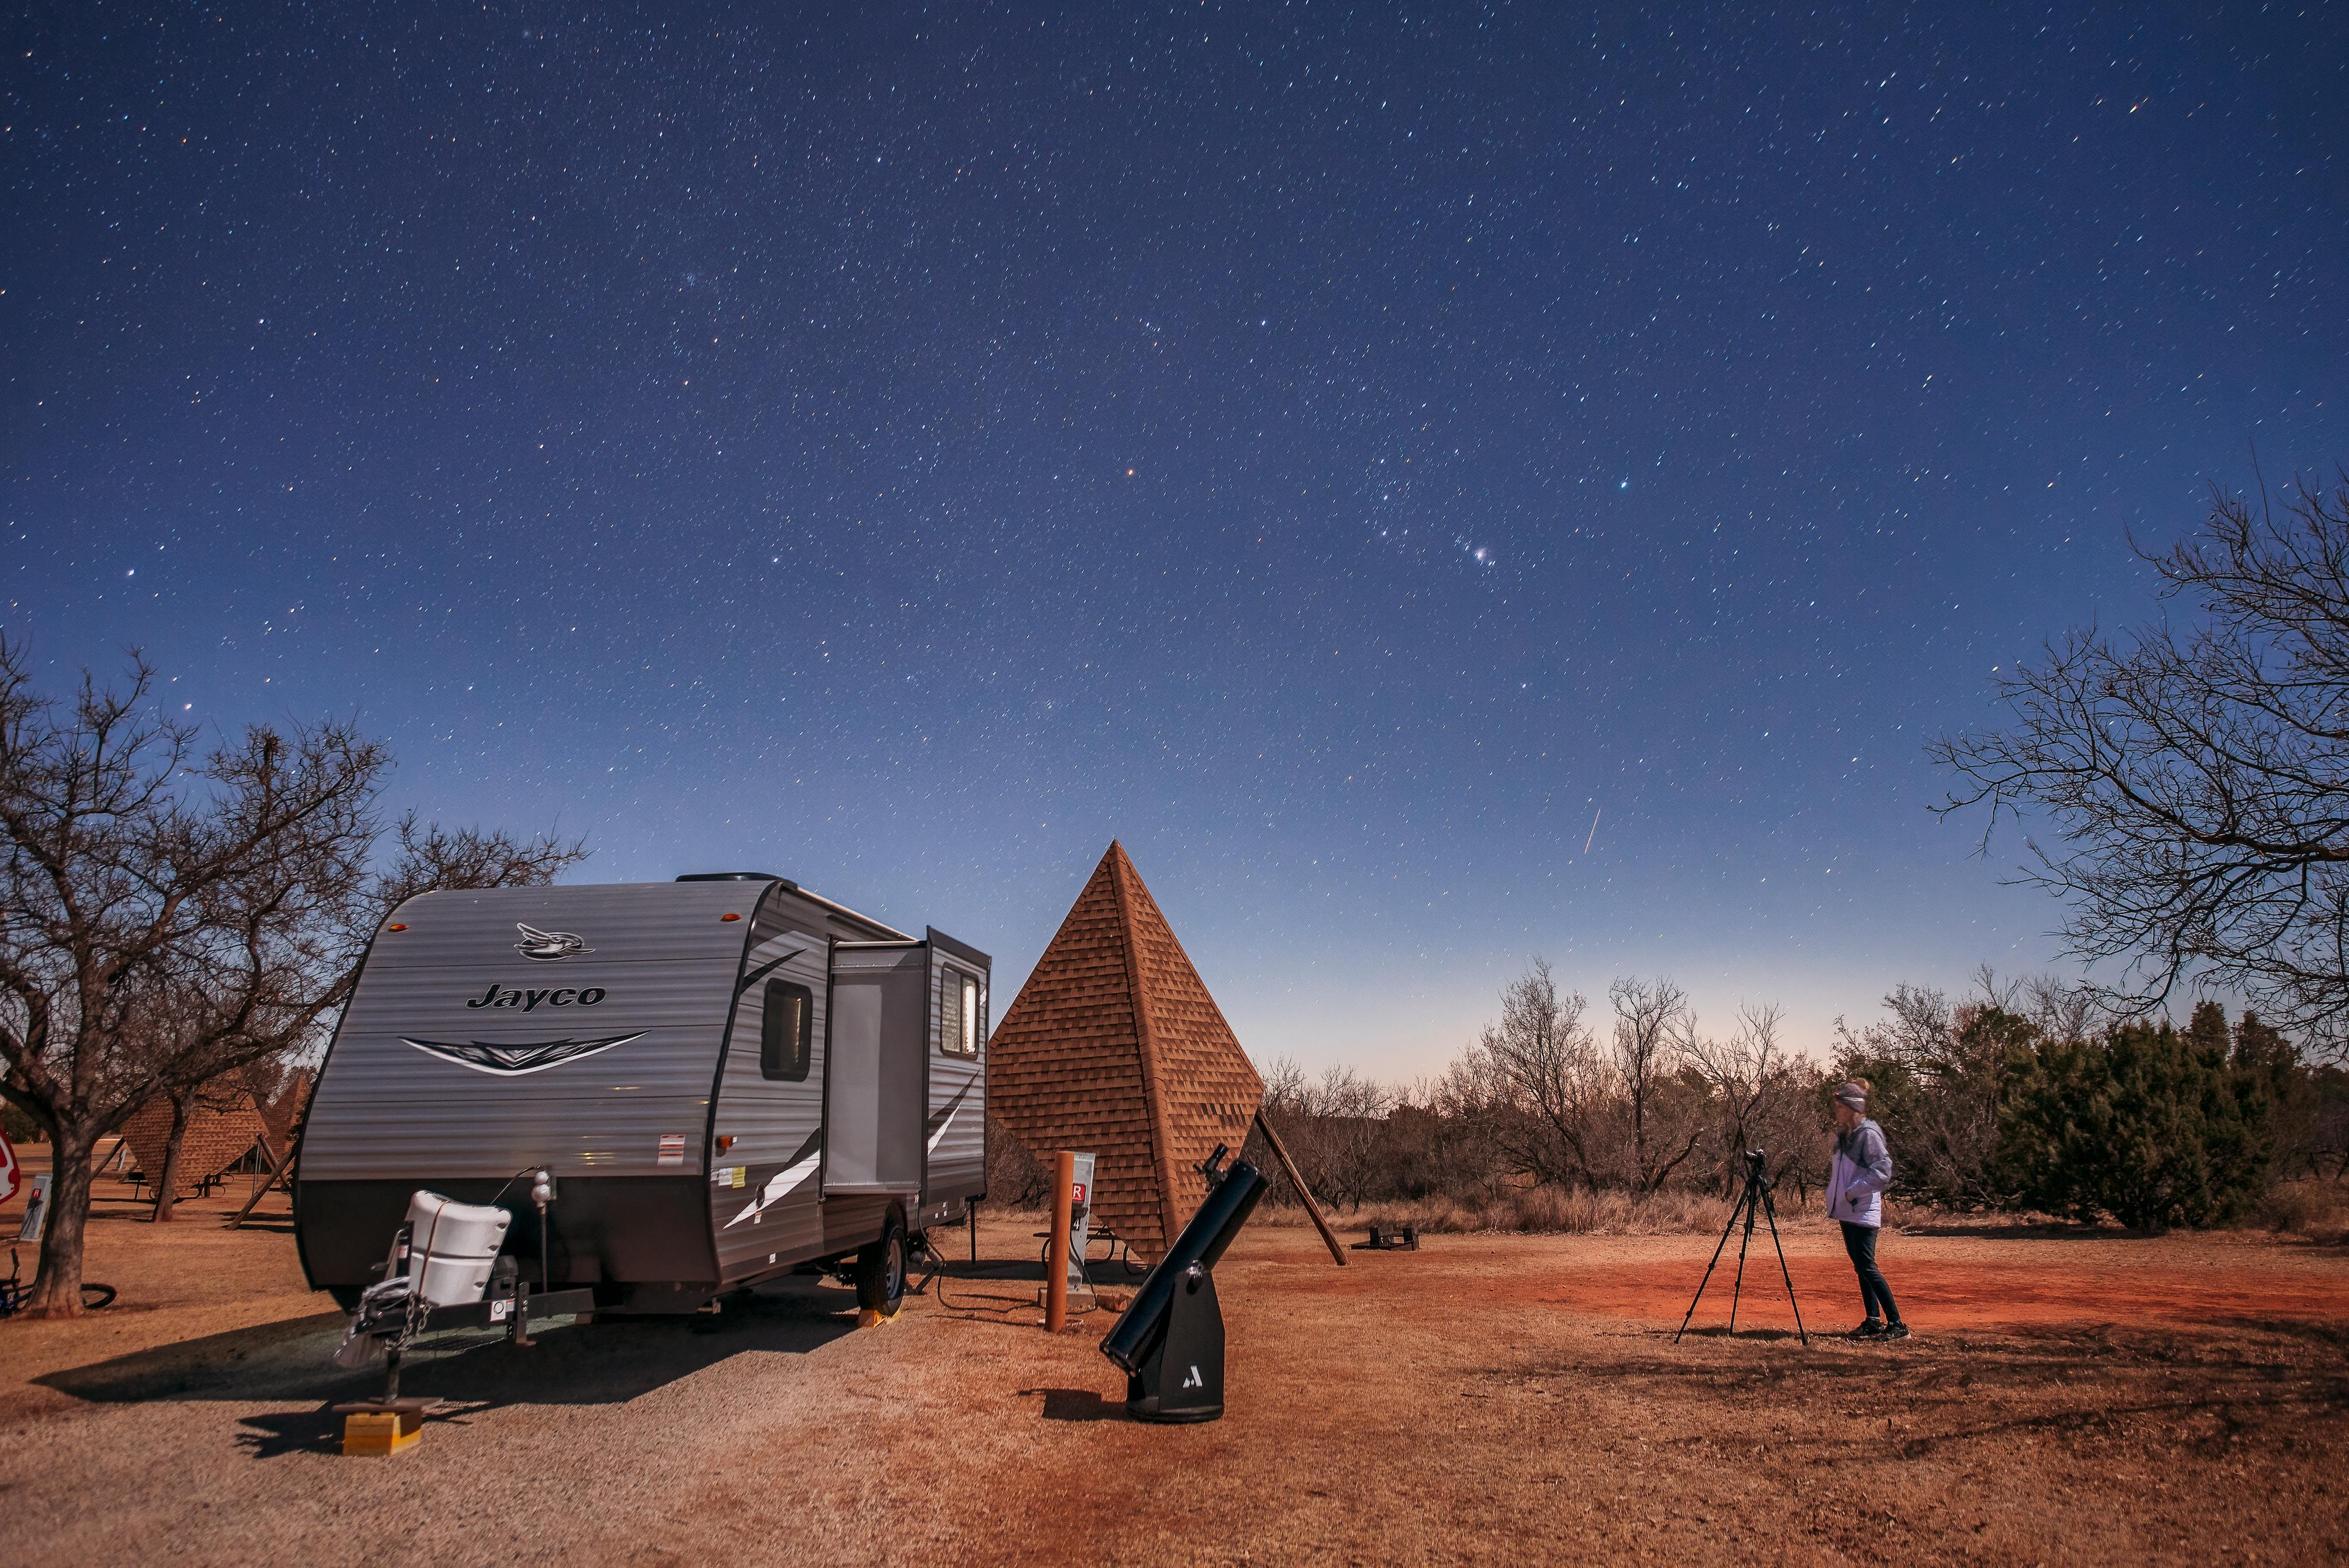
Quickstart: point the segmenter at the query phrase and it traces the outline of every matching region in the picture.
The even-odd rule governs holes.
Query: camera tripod
[[[1747,1251],[1754,1233],[1757,1211],[1767,1219],[1801,1341],[1806,1347],[1808,1343],[1780,1241],[1772,1193],[1775,1182],[1765,1175],[1764,1150],[1745,1149],[1746,1173],[1743,1190],[1724,1227],[1715,1251],[1673,1341],[1677,1344],[1692,1320],[1724,1248],[1730,1232],[1743,1215],[1744,1231],[1734,1280],[1728,1331],[1733,1334]]]

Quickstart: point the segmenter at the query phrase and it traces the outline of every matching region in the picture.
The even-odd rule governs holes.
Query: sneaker
[[[1877,1318],[1869,1317],[1859,1325],[1842,1335],[1848,1340],[1872,1340],[1885,1334],[1885,1324]]]
[[[1880,1332],[1872,1337],[1886,1340],[1901,1340],[1910,1337],[1910,1328],[1903,1322],[1893,1322],[1884,1326]]]

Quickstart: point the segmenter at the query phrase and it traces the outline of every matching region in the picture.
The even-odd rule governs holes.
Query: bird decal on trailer
[[[525,959],[536,961],[551,961],[592,952],[580,936],[571,933],[543,930],[523,922],[517,922],[516,928],[524,939],[513,946]]]

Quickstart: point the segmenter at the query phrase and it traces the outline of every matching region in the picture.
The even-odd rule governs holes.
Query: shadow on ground
[[[1065,1422],[1082,1422],[1128,1419],[1123,1401],[1107,1400],[1094,1390],[1067,1388],[1030,1388],[1019,1390],[1020,1397],[1042,1396],[1043,1403],[1040,1414],[1044,1420]]]
[[[338,1451],[344,1418],[323,1404],[315,1409],[264,1413],[243,1417],[235,1439],[249,1457],[259,1459],[277,1458],[291,1453],[329,1453]]]
[[[2349,1370],[2343,1363],[2344,1334],[2332,1324],[2267,1321],[2236,1325],[2235,1335],[2090,1325],[1926,1335],[1902,1342],[1851,1345],[1815,1335],[1812,1351],[1784,1344],[1741,1354],[1745,1341],[1766,1335],[1689,1333],[1679,1355],[1672,1351],[1670,1331],[1658,1331],[1656,1354],[1610,1362],[1602,1376],[1610,1396],[1699,1404],[1725,1394],[1754,1407],[1784,1411],[1791,1433],[1804,1415],[1832,1407],[1837,1418],[1815,1435],[1782,1437],[1776,1447],[1835,1463],[1877,1454],[1912,1460],[1995,1438],[2038,1434],[2083,1438],[2115,1438],[2134,1425],[2161,1428],[2180,1444],[2223,1447],[2256,1426],[2292,1428],[2316,1413],[2349,1410]],[[1592,1375],[1560,1366],[1525,1380],[1562,1392]],[[2264,1331],[2261,1339],[2241,1339],[2243,1330]],[[1493,1377],[1506,1384],[1514,1375],[1495,1369]]]
[[[412,1345],[402,1366],[401,1393],[437,1397],[477,1409],[514,1404],[592,1405],[624,1403],[744,1352],[808,1354],[855,1329],[852,1310],[843,1310],[846,1293],[803,1288],[733,1299],[716,1317],[616,1317],[588,1324],[552,1319],[527,1349],[510,1346],[502,1332],[443,1333]],[[249,1442],[257,1457],[316,1446],[326,1426],[338,1433],[340,1421],[323,1413],[324,1404],[376,1395],[383,1386],[381,1366],[346,1372],[330,1362],[347,1319],[330,1311],[153,1348],[39,1377],[38,1384],[91,1403],[321,1401],[316,1410],[248,1417]]]

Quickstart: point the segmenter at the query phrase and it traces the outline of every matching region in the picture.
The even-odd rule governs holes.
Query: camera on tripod
[[[1779,1237],[1772,1193],[1775,1183],[1766,1171],[1766,1151],[1748,1147],[1743,1151],[1744,1166],[1744,1184],[1723,1230],[1721,1237],[1679,1331],[1674,1334],[1675,1344],[1685,1334],[1723,1253],[1730,1232],[1743,1220],[1744,1233],[1737,1262],[1727,1332],[1733,1334],[1742,1291],[1744,1267],[1758,1220],[1766,1220],[1799,1336],[1806,1347],[1808,1340]]]

